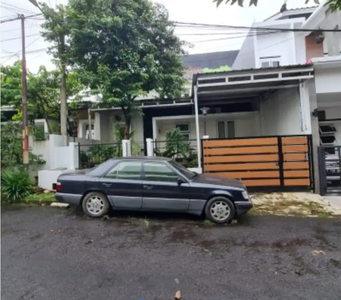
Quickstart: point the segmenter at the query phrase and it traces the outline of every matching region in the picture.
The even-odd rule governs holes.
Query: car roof
[[[142,160],[163,161],[169,161],[173,159],[166,157],[159,157],[155,156],[151,157],[147,156],[132,156],[130,157],[126,157],[114,158],[114,160],[134,160],[139,159],[137,160]]]

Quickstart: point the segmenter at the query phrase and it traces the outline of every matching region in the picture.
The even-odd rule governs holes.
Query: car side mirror
[[[178,177],[178,178],[177,182],[180,187],[183,183],[187,183],[186,182],[182,177]]]

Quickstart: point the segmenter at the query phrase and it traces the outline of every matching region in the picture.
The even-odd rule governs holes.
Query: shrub
[[[23,163],[22,158],[23,160],[22,145],[22,131],[20,122],[8,122],[5,124],[1,124],[1,169],[7,169],[14,168],[22,165]],[[30,150],[29,157],[30,166],[35,166],[45,164],[45,161],[40,156],[34,155]]]
[[[2,173],[1,182],[1,192],[9,202],[19,202],[32,193],[32,184],[29,177],[29,173],[25,170],[21,169],[11,171],[7,170]]]

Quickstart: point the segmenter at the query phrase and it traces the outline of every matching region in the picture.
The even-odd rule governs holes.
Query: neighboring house
[[[265,33],[260,31],[255,35],[253,29],[245,40],[233,65],[233,70],[238,70],[250,68],[262,68],[275,67],[299,64],[313,63],[315,70],[315,86],[317,101],[317,106],[316,108],[319,112],[320,126],[319,131],[321,134],[320,139],[321,145],[341,145],[341,88],[340,84],[341,80],[341,32],[285,32]],[[332,13],[328,12],[328,7],[322,5],[317,7],[289,10],[277,14],[262,22],[253,24],[252,27],[280,28],[297,29],[341,29],[341,12],[337,11]],[[325,135],[322,130],[327,130],[326,126],[336,129],[334,135],[330,135],[330,130]]]

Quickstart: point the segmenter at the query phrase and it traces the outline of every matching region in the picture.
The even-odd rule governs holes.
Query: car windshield
[[[188,179],[191,179],[197,176],[198,174],[189,170],[180,164],[175,161],[171,160],[168,162],[179,171],[183,175]]]

